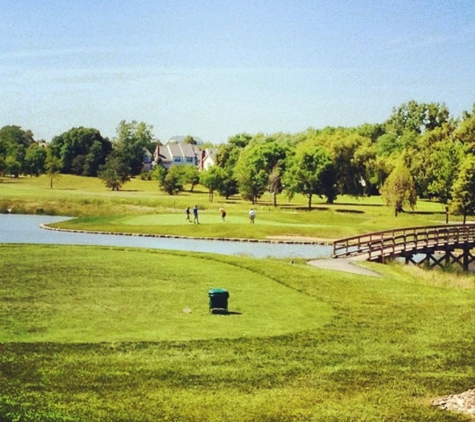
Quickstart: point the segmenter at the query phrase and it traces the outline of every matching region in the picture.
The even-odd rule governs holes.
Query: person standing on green
[[[193,209],[194,220],[192,221],[196,224],[199,224],[198,213],[198,207],[196,204]]]
[[[255,216],[255,212],[251,207],[251,210],[249,212],[249,219],[251,224],[254,224]]]
[[[226,214],[226,212],[224,208],[219,208],[219,210],[221,214],[222,221],[225,222]]]

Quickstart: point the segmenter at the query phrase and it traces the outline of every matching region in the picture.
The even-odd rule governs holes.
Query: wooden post
[[[468,271],[469,269],[469,248],[466,244],[463,249],[463,269],[464,271]]]

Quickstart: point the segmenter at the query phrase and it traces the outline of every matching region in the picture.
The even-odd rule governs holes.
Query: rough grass
[[[443,287],[425,273],[397,265],[366,264],[383,275],[380,279],[312,268],[299,261],[292,265],[282,261],[129,249],[7,245],[0,247],[2,333],[10,331],[0,346],[0,419],[6,421],[158,421],[465,421],[465,416],[447,413],[430,406],[430,398],[473,388],[475,300],[473,276],[448,273]],[[208,315],[206,290],[216,282],[231,289],[230,306],[241,311],[241,315]],[[175,335],[192,321],[187,317],[198,318],[191,335],[182,338]],[[181,314],[181,308],[192,303],[192,314]],[[212,269],[206,280],[197,279]],[[184,289],[195,291],[192,298]]]
[[[0,212],[5,212],[9,209],[16,213],[61,215],[87,217],[76,222],[60,223],[61,226],[103,231],[125,231],[138,233],[173,234],[184,236],[246,238],[264,239],[271,236],[302,236],[333,239],[374,231],[400,227],[442,224],[446,221],[440,204],[420,200],[417,209],[413,212],[402,213],[395,219],[392,209],[384,206],[380,197],[360,198],[340,197],[334,204],[328,205],[321,199],[315,198],[312,210],[307,211],[307,199],[298,195],[291,203],[281,194],[278,207],[272,207],[265,196],[253,206],[257,211],[256,224],[252,226],[248,223],[247,213],[252,205],[238,196],[227,200],[215,194],[215,202],[209,202],[207,190],[199,186],[192,192],[186,191],[177,195],[171,196],[159,191],[156,182],[134,179],[125,185],[123,191],[115,192],[106,189],[98,179],[64,175],[55,182],[54,188],[50,190],[48,177],[44,176],[37,178],[5,179],[0,184]],[[200,226],[189,225],[185,220],[184,210],[188,206],[192,207],[196,204],[200,207]],[[228,213],[226,224],[221,222],[219,207],[225,207]]]

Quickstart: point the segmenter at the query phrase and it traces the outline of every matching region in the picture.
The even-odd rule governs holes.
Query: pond
[[[39,224],[47,224],[69,219],[65,217],[34,215],[0,214],[0,243],[58,244],[73,245],[88,245],[149,248],[160,249],[213,253],[229,255],[241,255],[259,258],[302,258],[306,259],[329,258],[332,253],[332,247],[324,245],[294,244],[284,244],[261,242],[250,242],[165,238],[137,236],[78,233],[47,230],[41,228]]]

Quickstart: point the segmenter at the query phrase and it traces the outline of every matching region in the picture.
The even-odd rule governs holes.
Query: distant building
[[[160,164],[167,169],[174,165],[191,165],[198,166],[200,154],[199,148],[195,145],[176,141],[175,139],[162,146],[157,145],[153,157],[154,164]]]
[[[200,155],[199,170],[201,171],[208,170],[208,169],[216,164],[216,160],[217,148],[207,148],[205,149],[200,151]]]
[[[144,153],[143,160],[142,165],[143,163],[142,171],[151,171],[153,166],[153,157],[151,153],[145,147],[144,149]]]
[[[174,136],[170,138],[169,138],[168,142],[176,142],[183,143],[187,137],[188,136]],[[204,142],[203,142],[201,138],[192,136],[194,137],[193,138],[196,143],[196,145],[203,145]]]

